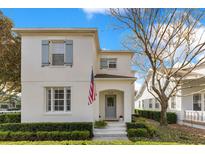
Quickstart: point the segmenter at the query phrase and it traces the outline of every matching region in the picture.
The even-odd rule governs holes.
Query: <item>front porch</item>
[[[183,122],[186,124],[191,125],[195,125],[195,127],[203,128],[204,130],[205,126],[205,111],[197,111],[189,110],[185,110],[184,113],[184,118]]]
[[[103,120],[114,121],[131,122],[131,116],[133,112],[134,114],[134,82],[132,78],[132,80],[124,79],[97,79],[95,80],[96,84],[96,92],[97,94],[95,103],[93,103],[94,113],[94,121]]]
[[[115,121],[123,121],[124,117],[124,92],[119,90],[115,90],[109,89],[111,90],[105,90],[100,92],[99,95],[99,118],[100,120]]]

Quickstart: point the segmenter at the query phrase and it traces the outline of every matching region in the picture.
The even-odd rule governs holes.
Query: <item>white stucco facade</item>
[[[133,53],[126,51],[103,51],[99,49],[97,30],[95,29],[13,29],[20,33],[22,38],[21,74],[22,92],[22,102],[21,117],[22,122],[92,122],[96,120],[102,120],[106,119],[104,110],[106,96],[111,94],[116,96],[116,115],[115,120],[119,120],[119,116],[123,116],[125,122],[131,121],[131,115],[134,109],[134,82],[135,80],[133,72],[131,70],[130,61],[133,55]],[[50,66],[52,65],[42,66],[42,49],[41,44],[42,40],[73,40],[73,62],[71,66]],[[70,111],[52,112],[47,112],[47,91],[46,89],[51,87],[53,88],[58,87],[69,87],[71,92],[70,101]],[[102,77],[95,78],[95,90],[97,95],[95,100],[92,105],[88,105],[88,100],[91,71],[93,67],[94,75],[103,74]],[[106,58],[117,58],[117,68],[107,69],[100,69],[100,57]],[[112,77],[103,77],[104,74],[112,75]]]

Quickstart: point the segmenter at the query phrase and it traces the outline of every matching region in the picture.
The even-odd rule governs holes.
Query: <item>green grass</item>
[[[21,141],[13,142],[7,141],[9,142],[0,142],[0,145],[177,145],[180,143],[172,142],[161,142],[139,141],[135,142],[129,141],[118,140],[116,141]]]

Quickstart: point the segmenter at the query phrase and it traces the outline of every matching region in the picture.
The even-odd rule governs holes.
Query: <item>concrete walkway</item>
[[[94,136],[93,140],[128,140],[127,136],[126,127],[126,126],[124,122],[108,122],[107,126],[106,127],[101,129],[96,129],[95,127],[94,132]]]

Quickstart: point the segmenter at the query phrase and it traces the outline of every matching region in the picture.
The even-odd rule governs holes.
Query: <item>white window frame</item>
[[[192,95],[192,110],[195,111],[204,111],[204,105],[205,107],[204,103],[205,103],[204,97],[205,93],[196,93]],[[201,100],[201,110],[194,110],[194,95],[200,95],[201,99],[200,102]]]
[[[176,101],[176,96],[172,96],[170,99],[170,108],[172,109],[176,109],[177,102]],[[173,104],[174,102],[174,107],[172,106]]]
[[[100,69],[117,69],[117,58],[100,58]],[[101,62],[103,59],[106,60],[107,65],[105,65],[107,66],[103,68],[101,64]],[[112,64],[114,62],[116,66],[115,68],[111,67],[110,66],[111,62]]]
[[[145,100],[142,100],[142,109],[144,109],[145,105],[144,106]]]
[[[155,105],[155,109],[160,109],[160,104],[156,98],[153,100],[155,100],[154,105]],[[158,104],[158,107],[156,107],[156,104]]]
[[[50,40],[49,43],[49,61],[51,66],[64,66],[65,65],[66,51],[66,47],[65,40]],[[54,65],[53,62],[53,54],[54,54],[52,49],[53,49],[52,45],[55,43],[60,43],[64,44],[64,51],[63,55],[64,53],[64,58],[63,65]]]
[[[45,90],[45,95],[46,95],[45,99],[45,103],[46,113],[71,113],[72,107],[72,92],[71,87],[46,87]],[[64,110],[62,111],[55,111],[54,108],[55,108],[54,101],[55,100],[54,97],[54,89],[57,89],[60,88],[64,90],[64,100],[63,98],[64,104]],[[48,110],[48,92],[49,88],[51,91],[51,110]],[[67,110],[67,99],[68,101],[67,94],[67,90],[70,90],[70,99],[69,97],[70,103],[70,110]]]
[[[149,103],[148,105],[149,109],[153,109],[153,99],[151,98],[152,99],[148,99]],[[151,108],[150,106],[151,104]]]

